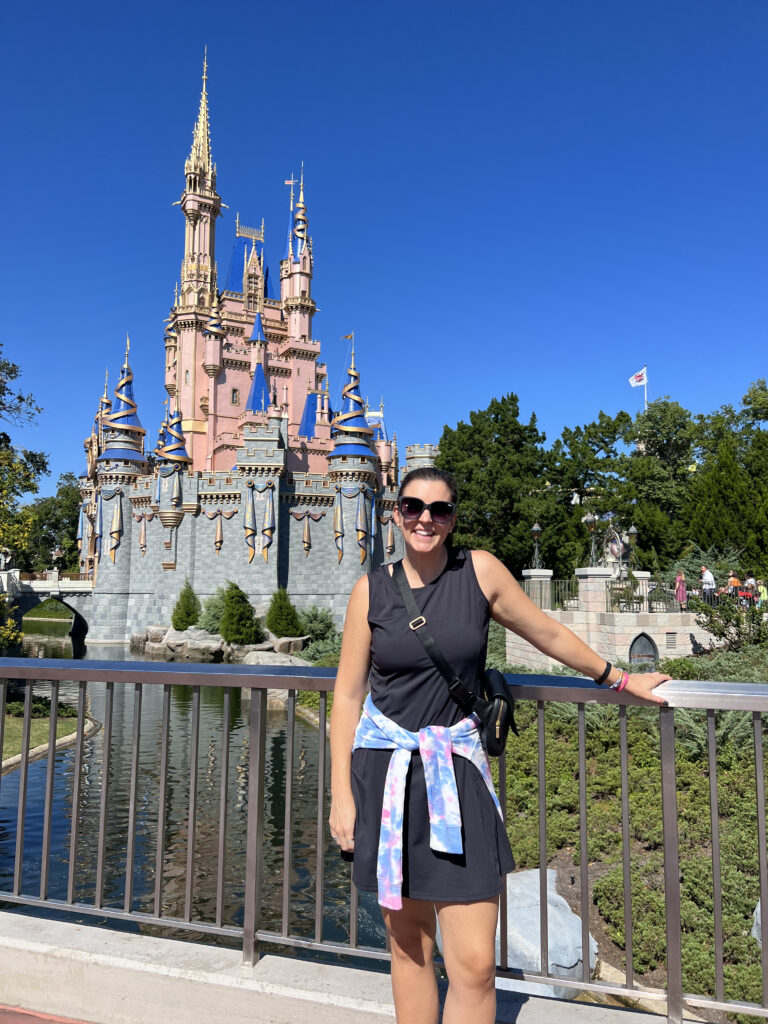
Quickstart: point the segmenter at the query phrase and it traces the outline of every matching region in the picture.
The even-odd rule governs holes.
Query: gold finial
[[[108,366],[105,370],[104,398],[105,397],[106,398],[108,394]]]
[[[236,212],[236,236],[238,235],[239,231],[240,224],[239,219],[239,212],[240,211]]]
[[[126,334],[126,341],[125,360],[127,363],[129,353],[130,345],[130,340],[128,332]]]
[[[205,91],[205,84],[207,81],[207,43],[204,48],[204,57],[203,74],[202,78],[203,82],[203,88]]]
[[[303,193],[304,185],[304,174],[303,159],[301,162],[300,184],[299,205],[304,207],[304,191]]]
[[[380,411],[383,416],[384,408],[384,400],[382,395],[380,403]]]

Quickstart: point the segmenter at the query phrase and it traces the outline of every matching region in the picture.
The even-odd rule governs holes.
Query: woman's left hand
[[[652,692],[657,686],[671,678],[668,674],[655,672],[653,673],[638,673],[629,675],[629,680],[624,691],[636,697],[658,704],[666,704],[665,698]]]

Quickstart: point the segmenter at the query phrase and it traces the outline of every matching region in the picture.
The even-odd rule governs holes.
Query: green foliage
[[[263,641],[265,636],[260,622],[255,616],[255,612],[246,595],[238,585],[233,582],[229,582],[224,595],[224,610],[220,623],[220,632],[222,637],[226,642],[242,645],[259,643]]]
[[[51,704],[50,698],[39,696],[33,696],[31,704],[31,719],[50,718]],[[19,701],[7,701],[6,708],[6,714],[11,717],[23,718],[25,704],[23,700]],[[59,703],[57,709],[57,718],[76,718],[78,713],[76,708],[70,705]]]
[[[293,637],[301,635],[299,616],[288,595],[287,591],[281,587],[273,594],[265,621],[267,628],[277,637],[291,636]]]
[[[13,445],[9,433],[0,430],[0,548],[6,548],[17,555],[26,549],[31,528],[29,511],[19,505],[23,495],[37,492],[40,477],[48,472],[47,458],[44,454]],[[32,396],[17,389],[14,383],[22,373],[18,365],[2,357],[2,347],[0,343],[0,419],[17,426],[31,424],[40,410]]]
[[[737,651],[748,645],[760,646],[768,643],[768,625],[763,620],[763,612],[752,605],[746,609],[741,607],[738,598],[725,595],[719,597],[717,603],[712,605],[694,599],[690,600],[690,606],[696,613],[696,619],[699,626],[709,631],[720,647],[732,651]]]
[[[301,652],[301,657],[319,667],[338,667],[341,648],[341,636],[337,633],[333,634],[310,644]]]
[[[739,652],[717,651],[693,657],[669,659],[660,662],[659,669],[676,679],[712,680],[742,682],[757,682],[764,683],[768,678],[768,646],[745,646]]]
[[[172,615],[172,625],[174,629],[182,631],[197,623],[201,610],[201,604],[188,579],[186,579],[176,603]]]
[[[79,567],[79,555],[76,538],[81,502],[79,484],[73,473],[65,473],[59,477],[57,492],[54,496],[35,499],[26,509],[29,519],[29,533],[26,548],[19,553],[18,564],[23,570],[37,572],[50,568],[52,563],[51,551],[58,548],[64,553],[55,565],[63,571],[77,571]]]
[[[32,608],[28,614],[35,618],[64,619],[71,619],[73,616],[73,610],[66,606],[60,601],[54,598],[48,598]]]
[[[202,629],[212,634],[220,634],[221,622],[225,608],[225,602],[226,588],[221,586],[211,595],[205,600],[202,611],[197,625]]]
[[[9,605],[7,600],[4,596],[0,595],[0,651],[10,651],[21,643],[23,634],[17,623],[13,608]]]
[[[311,643],[335,636],[337,632],[332,613],[329,609],[312,606],[298,613],[299,625],[299,635],[309,637]]]

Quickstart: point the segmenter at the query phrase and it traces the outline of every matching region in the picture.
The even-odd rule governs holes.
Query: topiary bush
[[[225,642],[242,645],[258,643],[266,639],[260,622],[255,616],[254,610],[243,590],[233,582],[229,582],[224,594],[224,608],[220,623],[220,633]]]
[[[336,636],[337,632],[332,614],[329,609],[312,606],[298,613],[300,635],[309,637],[311,643]]]
[[[265,620],[267,628],[277,637],[291,636],[293,637],[301,635],[300,623],[298,613],[289,598],[287,591],[281,587],[273,594]]]
[[[226,588],[221,586],[209,597],[205,601],[201,615],[198,622],[199,628],[213,634],[219,634],[220,630],[221,620],[224,613]]]
[[[172,614],[172,625],[175,630],[183,631],[197,622],[201,612],[201,604],[188,579],[186,579]]]

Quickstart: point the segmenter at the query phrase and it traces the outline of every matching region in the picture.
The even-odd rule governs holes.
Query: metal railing
[[[328,805],[327,708],[335,670],[310,668],[0,659],[0,751],[10,680],[22,682],[24,711],[17,771],[0,779],[0,813],[6,807],[5,828],[0,828],[0,901],[206,934],[241,944],[246,964],[256,963],[262,943],[387,961],[386,948],[360,940],[361,898],[329,843],[326,822]],[[644,713],[658,716],[666,941],[666,990],[642,988],[633,976],[633,906],[631,850],[645,823],[630,820],[628,717],[639,702],[581,679],[540,676],[507,676],[517,699],[533,702],[538,742],[538,835],[540,899],[540,971],[514,969],[508,956],[506,892],[501,895],[499,976],[555,985],[590,993],[653,1000],[671,1024],[680,1024],[685,1006],[768,1017],[768,912],[761,915],[762,1004],[725,997],[716,714],[730,709],[750,714],[755,792],[754,841],[758,857],[760,906],[768,908],[763,714],[768,713],[768,685],[678,682],[663,684],[669,705]],[[577,706],[580,907],[591,906],[588,866],[587,704],[618,705],[622,858],[626,971],[623,985],[590,980],[589,915],[581,915],[582,977],[567,978],[549,970],[547,882],[548,741],[544,714],[565,703]],[[713,894],[714,991],[684,993],[681,930],[681,870],[686,854],[679,844],[675,708],[706,708]],[[44,773],[35,785],[31,737],[33,696],[50,695],[51,719]],[[74,744],[63,767],[54,745],[56,711],[65,698],[78,706]],[[297,714],[297,693],[315,693],[316,720],[307,728]],[[244,821],[242,870],[231,874],[239,821]],[[242,734],[220,723],[231,723],[237,701],[248,705]],[[221,715],[218,730],[201,732],[207,709],[214,705]],[[285,695],[285,708],[275,715],[268,708],[268,690]],[[506,763],[498,761],[500,802],[507,807]],[[40,841],[29,838],[27,811],[43,824]],[[85,749],[100,739],[101,757],[87,761]],[[213,866],[200,864],[203,841],[213,853]],[[333,912],[343,920],[342,937],[329,917]],[[150,703],[160,712],[156,721],[146,722]],[[51,859],[54,842],[65,856]],[[129,739],[123,747],[118,743],[121,728]],[[118,848],[117,866],[106,854]],[[61,796],[62,775],[70,788]]]
[[[526,579],[520,582],[524,591],[538,607],[547,610],[579,610],[579,589],[577,580],[573,578],[564,580]]]
[[[687,608],[682,608],[676,597],[674,583],[662,580],[637,579],[632,577],[612,580],[606,582],[606,612],[635,612],[668,613],[679,612]]]

